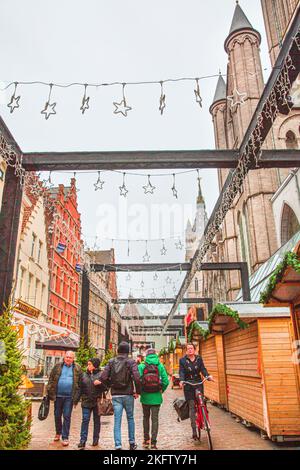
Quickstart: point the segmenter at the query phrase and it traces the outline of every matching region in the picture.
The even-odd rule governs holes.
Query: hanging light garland
[[[45,116],[45,118],[47,121],[51,115],[55,115],[56,113],[56,102],[52,102],[51,104],[51,97],[53,86],[52,82],[50,85],[49,83],[50,90],[49,88],[49,93],[47,101],[46,101],[44,109],[40,112]]]

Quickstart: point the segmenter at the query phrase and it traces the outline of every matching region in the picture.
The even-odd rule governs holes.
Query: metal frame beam
[[[201,169],[224,168],[230,169],[235,168],[239,157],[239,152],[235,150],[195,150],[193,151],[141,151],[119,152],[36,152],[23,154],[23,165],[26,170],[31,171],[94,170],[163,169],[191,169],[196,168]],[[298,165],[300,150],[267,150],[263,152],[260,164],[260,168],[290,168]]]

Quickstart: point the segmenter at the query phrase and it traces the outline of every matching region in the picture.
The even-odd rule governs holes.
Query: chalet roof
[[[215,93],[212,104],[214,104],[217,102],[222,100],[226,100],[227,91],[226,88],[226,84],[222,75],[220,73],[218,80]]]
[[[300,240],[300,232],[298,232],[284,245],[267,261],[256,271],[250,276],[250,293],[252,302],[259,302],[260,294],[264,291],[267,286],[270,277],[273,273],[278,265],[283,259],[286,252],[291,251],[296,247]],[[238,301],[242,299],[242,291],[240,291],[237,296],[236,300]]]
[[[235,32],[244,29],[253,29],[253,26],[252,26],[244,12],[238,2],[237,2],[232,22],[230,29],[229,34],[230,35]]]
[[[267,308],[260,304],[256,302],[230,302],[225,304],[225,305],[233,310],[237,311],[241,319],[246,318],[253,318],[276,317],[290,317],[290,312],[289,308],[283,307],[279,307]]]

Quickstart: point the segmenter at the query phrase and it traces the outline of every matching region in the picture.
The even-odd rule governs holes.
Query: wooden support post
[[[89,338],[88,335],[88,331],[89,309],[89,304],[90,286],[90,282],[87,271],[83,269],[82,278],[82,286],[81,309],[80,333],[80,335],[82,339],[83,337],[85,346],[87,346]]]
[[[216,352],[218,373],[219,388],[220,404],[228,409],[227,385],[226,376],[225,365],[224,342],[224,336],[218,333],[215,337]]]
[[[0,234],[1,238],[0,249],[0,315],[3,311],[3,305],[8,303],[12,292],[15,263],[15,259],[17,251],[17,246],[22,196],[22,187],[20,184],[20,179],[15,175],[13,167],[8,167],[5,176],[5,180],[0,218]]]

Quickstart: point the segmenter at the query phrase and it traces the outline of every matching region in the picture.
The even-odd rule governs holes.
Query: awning
[[[77,341],[68,337],[59,337],[61,338],[56,338],[51,340],[41,341],[37,341],[35,347],[36,345],[36,349],[50,350],[69,351],[77,351],[79,347],[79,341]]]

